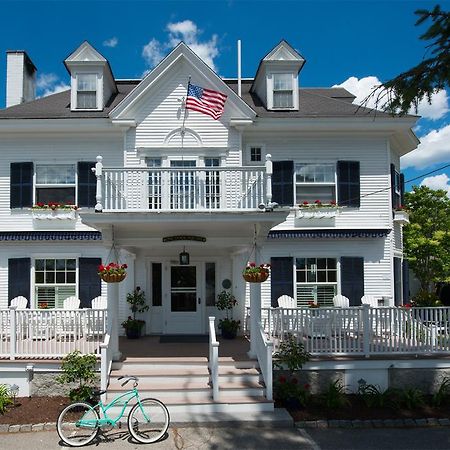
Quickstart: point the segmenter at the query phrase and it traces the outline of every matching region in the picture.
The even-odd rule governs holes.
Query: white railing
[[[110,340],[112,329],[112,324],[109,322],[106,334],[103,341],[100,345],[100,388],[103,392],[107,389],[109,381],[109,375],[111,370],[112,364],[112,351],[110,347]],[[106,393],[101,396],[102,401],[106,401]]]
[[[205,211],[222,210],[240,210],[257,209],[260,204],[269,204],[271,200],[271,186],[272,164],[270,155],[267,155],[265,166],[239,167],[187,167],[183,168],[173,167],[143,168],[104,168],[102,162],[103,158],[98,155],[96,167],[92,169],[97,176],[96,211],[113,211],[117,210],[132,211],[172,211],[201,210]]]
[[[92,353],[100,356],[100,345],[103,341],[106,331],[107,315],[106,310],[83,309],[73,310],[47,309],[30,309],[18,310],[12,307],[7,310],[0,310],[0,357],[12,359],[21,358],[55,358],[62,357],[76,349],[80,350],[83,354]]]
[[[264,329],[262,326],[261,322],[259,322],[259,329],[257,330],[256,343],[256,349],[257,357],[260,368],[266,388],[266,397],[269,401],[273,400],[273,372],[272,362],[273,346],[273,342],[266,337]]]
[[[262,308],[262,326],[267,336],[278,343],[289,335],[293,335],[304,344],[306,350],[314,355],[363,355],[367,357],[371,355],[404,354],[450,354],[450,308],[443,307],[421,308],[384,307],[372,308],[367,304],[359,307],[341,308],[328,307],[312,308]]]
[[[210,371],[212,390],[213,388],[213,400],[218,402],[219,398],[219,389],[218,362],[219,342],[217,341],[215,327],[215,317],[209,317],[209,355],[208,366]]]

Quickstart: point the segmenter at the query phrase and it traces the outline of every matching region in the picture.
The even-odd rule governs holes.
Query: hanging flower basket
[[[270,272],[270,264],[262,264],[258,266],[254,262],[248,263],[242,274],[245,281],[251,283],[261,283],[267,280],[269,276]]]
[[[125,264],[118,264],[112,262],[105,266],[101,264],[98,268],[98,274],[102,280],[108,283],[115,283],[123,281],[126,278],[127,272],[126,273],[127,265]]]

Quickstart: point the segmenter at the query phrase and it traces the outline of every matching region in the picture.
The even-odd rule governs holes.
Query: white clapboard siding
[[[36,134],[31,137],[25,135],[8,137],[1,136],[0,145],[0,231],[32,231],[35,227],[30,208],[24,209],[10,210],[10,163],[15,162],[33,161],[35,165],[40,163],[47,164],[72,164],[76,165],[78,161],[95,161],[97,155],[103,155],[105,165],[123,166],[123,137],[117,133],[107,135],[89,134],[83,133],[72,135],[67,133],[63,135]],[[78,219],[75,224],[61,224],[60,229],[91,230]],[[58,229],[58,225],[49,222],[50,229]],[[38,224],[39,230],[46,227],[42,224]]]

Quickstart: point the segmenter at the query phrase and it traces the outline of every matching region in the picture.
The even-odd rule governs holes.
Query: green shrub
[[[412,410],[424,405],[425,401],[423,392],[419,389],[415,388],[410,388],[402,390],[398,390],[398,400],[401,406],[403,406],[409,410]]]
[[[450,405],[450,378],[445,377],[442,381],[440,385],[438,390],[434,393],[432,399],[432,403],[433,405],[438,407],[446,405]]]
[[[309,403],[311,396],[309,389],[310,388],[309,384],[301,385],[296,377],[287,378],[283,375],[280,375],[274,383],[274,393],[275,399],[281,401],[287,406],[305,407]]]
[[[368,408],[386,408],[384,407],[394,408],[396,407],[395,398],[395,390],[391,389],[388,389],[384,391],[381,390],[380,386],[375,385],[366,383],[365,380],[359,380],[359,385],[357,393],[361,396],[364,403]]]
[[[92,385],[97,379],[95,371],[95,368],[97,360],[96,356],[93,354],[82,355],[78,349],[66,355],[63,359],[61,366],[63,373],[57,379],[57,381],[63,384],[77,382],[79,387],[69,390],[69,396],[72,401],[89,400],[92,396],[93,387]]]
[[[346,390],[344,385],[338,380],[334,382],[329,384],[327,389],[320,397],[321,401],[324,403],[327,408],[334,409],[349,405],[350,403],[349,399],[346,396]]]
[[[303,344],[296,341],[295,337],[289,336],[288,338],[280,343],[279,350],[273,355],[274,359],[273,363],[275,367],[282,369],[286,366],[291,373],[291,374],[303,367],[303,364],[310,360],[311,355],[305,349]]]
[[[4,414],[6,410],[9,405],[13,404],[13,399],[12,395],[8,386],[1,384],[0,387],[0,414]]]
[[[426,290],[421,290],[412,298],[411,305],[417,307],[432,307],[443,306],[438,296],[434,293],[425,291]]]

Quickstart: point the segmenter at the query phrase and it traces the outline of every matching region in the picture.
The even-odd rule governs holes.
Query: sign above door
[[[183,235],[175,235],[177,236],[173,236],[163,237],[162,240],[164,242],[185,241],[187,241],[206,242],[206,238],[204,237],[199,236]]]

